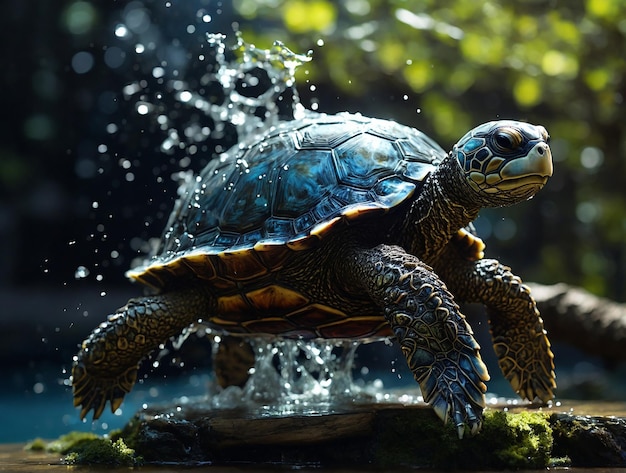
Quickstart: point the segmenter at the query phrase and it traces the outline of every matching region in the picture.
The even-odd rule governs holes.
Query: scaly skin
[[[468,193],[464,186],[465,178],[459,170],[458,164],[451,159],[446,159],[440,165],[436,173],[431,174],[427,182],[408,212],[407,218],[397,219],[396,227],[390,232],[396,243],[410,253],[419,256],[422,261],[429,265],[433,266],[452,237],[460,229],[465,227],[476,218],[481,207],[479,198]]]
[[[109,400],[112,413],[119,407],[126,393],[130,392],[136,381],[138,365],[141,359],[170,337],[178,334],[185,328],[196,321],[208,312],[210,299],[207,293],[197,288],[184,291],[133,299],[109,317],[82,343],[82,349],[74,359],[72,378],[74,405],[81,406],[80,418],[84,418],[91,409],[95,420],[101,415]]]
[[[489,376],[479,354],[479,344],[473,339],[472,331],[444,284],[431,269],[414,256],[407,253],[400,247],[380,245],[370,250],[355,249],[346,252],[345,277],[362,286],[376,304],[383,308],[384,314],[394,333],[410,368],[419,384],[425,401],[429,403],[444,422],[453,421],[461,438],[466,424],[473,435],[479,430],[482,422],[482,411],[485,405],[484,394]]]
[[[489,319],[494,346],[501,370],[516,392],[522,397],[532,401],[536,399],[546,402],[553,398],[556,387],[553,356],[543,323],[529,289],[508,267],[492,259],[483,259],[476,261],[468,261],[463,259],[454,246],[448,246],[446,253],[442,255],[436,269],[453,293],[458,301],[481,303],[485,305]]]

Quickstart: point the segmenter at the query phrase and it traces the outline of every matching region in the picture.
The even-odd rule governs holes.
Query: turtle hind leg
[[[171,337],[178,334],[187,326],[210,313],[210,296],[205,292],[195,287],[185,291],[168,293],[131,300],[92,332],[90,336],[83,342],[81,349],[74,359],[71,379],[75,407],[81,406],[80,418],[85,418],[91,410],[95,419],[99,418],[108,402],[113,413],[120,406],[124,397],[132,388],[136,381],[138,365],[143,358]]]
[[[487,370],[480,357],[478,344],[474,339],[470,328],[444,284],[430,268],[400,248],[381,245],[372,249],[348,251],[345,266],[344,277],[353,279],[356,287],[363,287],[375,303],[381,308],[397,339],[410,369],[420,385],[424,399],[431,405],[442,420],[454,423],[461,438],[466,425],[471,433],[478,432],[482,423],[482,412],[485,405],[484,395],[488,378]]]

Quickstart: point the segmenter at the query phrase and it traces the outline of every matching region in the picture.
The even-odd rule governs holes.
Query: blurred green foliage
[[[341,106],[372,115],[385,116],[424,129],[446,147],[478,122],[510,117],[546,125],[551,134],[556,171],[552,180],[534,201],[510,209],[486,211],[477,223],[488,238],[490,255],[500,256],[512,265],[522,266],[525,278],[546,282],[562,281],[583,286],[598,294],[626,300],[626,120],[623,103],[626,90],[626,0],[590,0],[575,2],[562,0],[478,1],[398,0],[234,0],[235,12],[243,18],[239,26],[246,39],[265,47],[278,38],[299,53],[314,48],[314,60],[302,69],[299,81],[304,97],[320,104],[319,111],[334,111],[332,99],[341,96]],[[307,88],[315,83],[313,93]]]

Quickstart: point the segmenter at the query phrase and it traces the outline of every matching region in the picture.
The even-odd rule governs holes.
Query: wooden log
[[[546,285],[528,283],[535,298],[551,340],[565,342],[585,352],[602,358],[610,365],[626,360],[626,304],[616,302],[596,296],[582,289],[564,284]]]
[[[339,409],[270,414],[266,410],[230,409],[214,410],[195,403],[184,405],[177,404],[144,410],[138,413],[122,433],[125,442],[148,462],[167,463],[236,465],[252,463],[301,467],[359,467],[363,466],[462,469],[500,469],[545,468],[549,466],[626,466],[626,419],[617,417],[575,415],[565,406],[554,408],[538,408],[529,405],[515,408],[487,408],[483,430],[477,435],[459,440],[453,426],[444,426],[426,404],[357,404]],[[626,405],[620,405],[621,412],[626,412]]]

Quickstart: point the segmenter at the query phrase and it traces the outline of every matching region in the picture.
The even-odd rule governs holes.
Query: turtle
[[[274,126],[264,133],[246,139],[213,160],[195,177],[183,184],[155,255],[126,275],[150,288],[143,297],[131,299],[90,334],[73,360],[71,381],[75,406],[79,406],[81,419],[91,411],[97,420],[108,402],[114,412],[135,383],[139,362],[161,344],[200,320],[216,332],[239,337],[258,335],[306,339],[372,339],[388,337],[398,343],[423,397],[444,422],[452,423],[460,434],[480,431],[489,376],[472,331],[458,304],[477,301],[486,307],[496,356],[503,374],[521,398],[547,403],[556,389],[553,356],[543,323],[529,288],[505,264],[484,257],[485,246],[472,225],[481,208],[511,205],[532,198],[554,173],[548,133],[543,126],[512,120],[490,121],[467,132],[448,153],[422,131],[395,122],[345,112],[333,115],[312,114]]]

